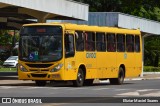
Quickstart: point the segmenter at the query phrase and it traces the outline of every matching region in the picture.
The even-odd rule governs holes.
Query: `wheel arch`
[[[124,77],[126,77],[126,69],[124,64],[121,64],[119,67],[119,68],[122,67],[124,72]]]
[[[84,78],[86,79],[86,68],[84,64],[82,64],[78,67],[82,69],[84,74]]]

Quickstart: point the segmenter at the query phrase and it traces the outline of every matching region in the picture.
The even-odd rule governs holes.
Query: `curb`
[[[134,81],[143,80],[147,80],[160,79],[160,77],[154,77],[152,78],[127,78],[123,80],[126,81]],[[105,80],[101,81],[98,82],[102,83],[108,83],[110,81],[108,80]]]
[[[0,72],[0,76],[17,76],[19,74],[16,72]]]
[[[156,74],[160,74],[160,72],[143,72],[143,75],[154,74],[152,75]]]

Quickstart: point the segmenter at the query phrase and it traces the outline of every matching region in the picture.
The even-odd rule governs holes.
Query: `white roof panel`
[[[147,19],[126,14],[118,12],[89,12],[89,17],[88,21],[71,20],[60,20],[63,22],[69,22],[79,24],[85,24],[97,26],[107,26],[118,27],[130,29],[140,29],[142,33],[143,32],[149,34],[160,35],[160,22]]]
[[[8,6],[8,4],[11,5],[22,7],[29,9],[36,10],[36,11],[40,11],[48,13],[50,13],[63,16],[69,17],[77,19],[86,20],[88,20],[88,7],[89,9],[88,5],[81,3],[76,2],[69,0],[0,0],[0,8],[4,6]]]

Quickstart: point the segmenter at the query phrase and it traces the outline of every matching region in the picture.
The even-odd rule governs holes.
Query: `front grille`
[[[30,69],[31,72],[39,71],[43,71],[46,72],[50,70],[47,69],[41,69],[43,70],[37,69]]]
[[[32,77],[46,77],[48,75],[46,74],[31,74]]]
[[[28,66],[32,68],[47,68],[53,65],[54,64],[25,64]]]
[[[9,67],[13,67],[15,65],[4,65],[2,66]]]
[[[30,69],[30,71],[39,71],[35,69],[34,69]]]
[[[43,71],[50,71],[46,69],[47,70],[40,70]]]

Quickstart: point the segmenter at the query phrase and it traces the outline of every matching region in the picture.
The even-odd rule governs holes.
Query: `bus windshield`
[[[57,27],[53,26],[34,26],[35,27],[31,26],[33,27],[23,27],[20,32],[19,55],[19,59],[25,61],[42,62],[50,62],[60,60],[62,57],[62,28],[58,26]]]

